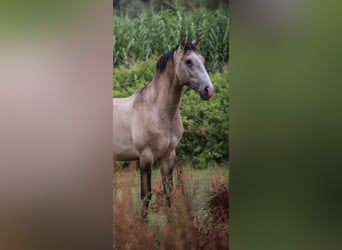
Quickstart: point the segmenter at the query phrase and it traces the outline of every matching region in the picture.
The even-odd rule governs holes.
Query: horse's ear
[[[185,38],[183,39],[182,39],[179,45],[179,47],[180,47],[184,48],[187,43],[187,39]]]
[[[197,47],[200,41],[200,39],[198,35],[196,37],[192,42],[192,44],[196,47]]]
[[[177,52],[180,54],[183,50],[185,46],[187,43],[187,39],[185,38],[183,39],[182,39],[178,46]]]

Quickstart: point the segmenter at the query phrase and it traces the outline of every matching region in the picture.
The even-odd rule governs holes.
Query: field
[[[197,35],[200,39],[199,49],[205,60],[205,65],[215,89],[215,95],[207,102],[201,101],[196,92],[184,87],[182,97],[181,112],[184,129],[183,139],[176,149],[178,158],[174,172],[173,207],[167,208],[159,171],[156,167],[152,173],[152,199],[150,204],[147,225],[141,219],[140,180],[139,167],[134,163],[115,164],[113,179],[113,249],[229,249],[229,228],[228,223],[229,211],[229,187],[228,183],[229,169],[229,117],[229,18],[227,8],[222,7],[222,1],[136,1],[117,1],[113,19],[113,97],[125,97],[132,94],[151,80],[154,75],[158,58],[184,39],[193,40]]]
[[[181,167],[179,163],[176,167],[174,177],[173,207],[170,210],[166,205],[159,172],[158,168],[153,170],[152,181],[152,187],[153,193],[149,211],[148,222],[145,226],[139,215],[141,206],[140,195],[140,185],[139,170],[132,166],[123,170],[115,170],[113,182],[113,203],[114,229],[113,233],[114,241],[114,249],[228,249],[228,213],[229,203],[228,172],[226,168],[219,167],[202,170],[193,170],[189,165]]]

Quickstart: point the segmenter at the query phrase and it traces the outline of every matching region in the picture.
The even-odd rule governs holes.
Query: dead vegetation
[[[228,249],[229,190],[228,185],[228,173],[223,176],[213,170],[209,177],[207,174],[199,174],[199,176],[191,176],[193,170],[186,169],[181,172],[177,167],[174,189],[172,194],[173,200],[173,204],[171,208],[167,207],[159,173],[155,175],[152,188],[153,192],[149,212],[149,222],[145,225],[140,216],[140,204],[139,183],[138,178],[132,170],[128,171],[114,172],[113,191],[113,249],[209,249]]]

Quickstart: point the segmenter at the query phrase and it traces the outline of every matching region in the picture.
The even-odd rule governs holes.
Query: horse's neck
[[[180,84],[178,84],[177,80],[173,73],[169,74],[165,72],[164,74],[159,75],[157,80],[156,78],[154,82],[157,96],[156,99],[156,104],[159,108],[161,112],[163,112],[172,120],[175,116],[179,110],[181,102],[181,98],[182,88]]]

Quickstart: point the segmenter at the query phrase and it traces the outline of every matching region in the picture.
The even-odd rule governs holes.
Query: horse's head
[[[204,59],[197,48],[199,41],[197,39],[190,43],[183,41],[178,47],[176,54],[176,73],[177,77],[181,83],[188,86],[198,92],[202,100],[209,100],[214,93],[214,87],[210,79],[205,67],[204,63]]]

